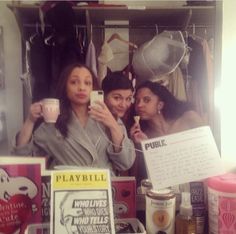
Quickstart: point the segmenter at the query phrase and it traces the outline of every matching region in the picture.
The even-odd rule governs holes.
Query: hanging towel
[[[85,61],[87,66],[91,69],[96,77],[97,77],[98,73],[97,75],[97,67],[96,54],[96,50],[94,44],[91,40],[88,46],[87,52],[86,55],[86,61]]]

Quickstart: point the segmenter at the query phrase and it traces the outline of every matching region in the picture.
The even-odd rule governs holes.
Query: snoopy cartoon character
[[[27,178],[22,176],[12,177],[2,168],[0,168],[0,206],[4,206],[1,204],[8,204],[12,197],[16,195],[21,195],[19,196],[25,195],[27,198],[32,200],[38,193],[38,189],[34,182]],[[37,208],[35,204],[32,204],[32,211],[33,213],[37,211]],[[16,234],[20,233],[20,226],[18,229],[13,231],[12,234]],[[0,234],[4,234],[7,232],[2,232],[2,229],[0,229]]]

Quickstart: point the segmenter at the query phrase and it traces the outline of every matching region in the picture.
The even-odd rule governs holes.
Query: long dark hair
[[[58,85],[56,89],[56,96],[60,101],[60,114],[55,125],[56,127],[64,137],[67,137],[68,129],[67,125],[71,117],[72,112],[71,107],[70,101],[67,96],[66,89],[67,82],[69,78],[72,71],[76,68],[85,68],[91,73],[93,82],[93,89],[97,89],[98,88],[98,84],[97,79],[91,69],[86,66],[86,65],[78,63],[74,63],[69,65],[62,71],[62,72],[59,79]]]
[[[142,88],[146,88],[150,89],[152,93],[159,97],[159,98],[164,104],[162,111],[162,113],[165,119],[170,120],[176,119],[178,118],[185,112],[193,109],[190,103],[178,100],[166,87],[155,82],[150,81],[146,81],[143,83],[137,88],[136,93]]]

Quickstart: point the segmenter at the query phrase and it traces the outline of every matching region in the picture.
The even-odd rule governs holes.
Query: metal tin
[[[169,189],[165,189],[156,191],[151,189],[147,191],[146,196],[146,228],[147,234],[159,233],[163,232],[167,234],[174,234],[175,226],[175,194]]]
[[[147,191],[151,189],[152,189],[152,185],[151,181],[147,179],[143,179],[141,182],[141,192],[142,194],[146,194]]]

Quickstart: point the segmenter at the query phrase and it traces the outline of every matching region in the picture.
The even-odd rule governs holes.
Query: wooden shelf
[[[177,27],[182,27],[186,25],[186,21],[189,18],[188,24],[203,25],[209,26],[213,26],[215,21],[215,6],[195,6],[191,7],[187,6],[177,7],[172,8],[170,4],[170,7],[157,7],[159,8],[149,7],[144,8],[136,7],[139,9],[130,9],[126,6],[110,7],[91,7],[87,6],[79,7],[73,7],[76,17],[76,22],[81,23],[83,21],[85,14],[88,14],[90,21],[93,25],[99,25],[103,24],[105,20],[128,20],[130,24],[134,26],[143,25],[147,25],[156,24],[159,26],[163,25]],[[22,4],[16,5],[12,4],[8,4],[8,6],[13,12],[17,17],[17,19],[21,21],[21,25],[30,24],[34,24],[39,22],[39,6],[31,4]]]

